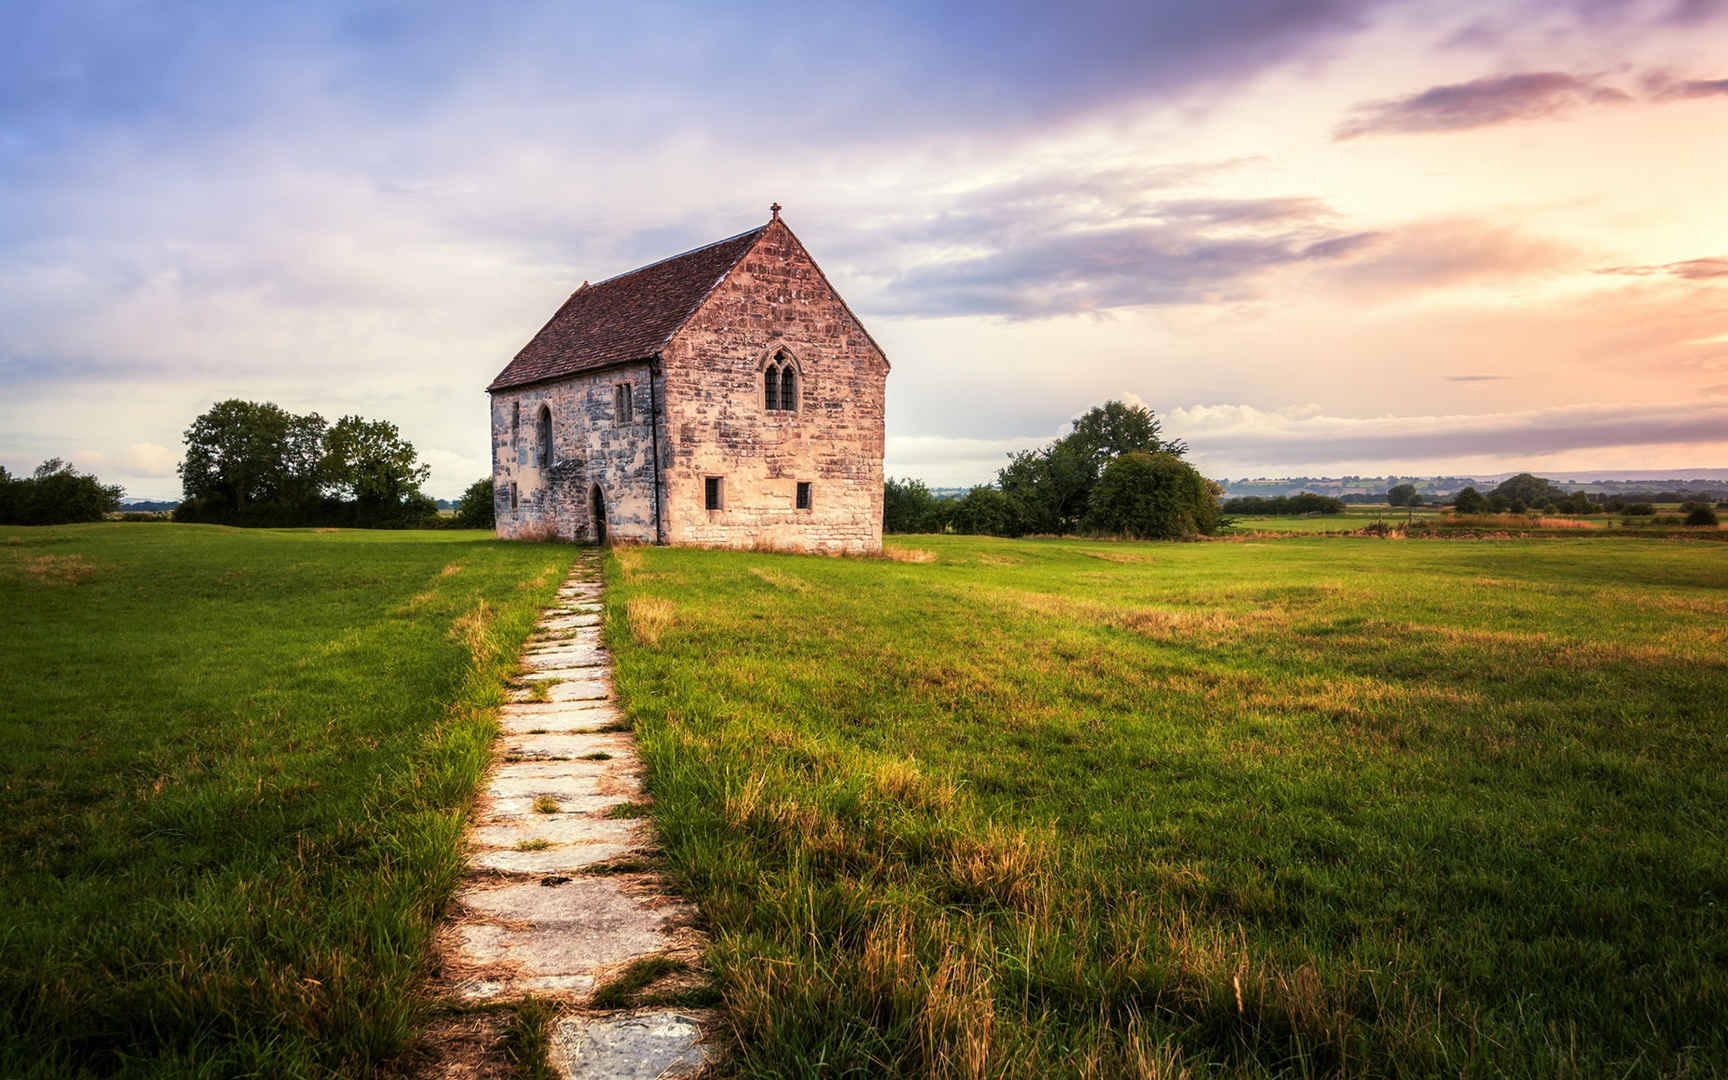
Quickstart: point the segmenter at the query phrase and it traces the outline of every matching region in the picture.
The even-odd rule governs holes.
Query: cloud
[[[1503,381],[1509,378],[1508,376],[1479,374],[1457,374],[1444,376],[1449,381],[1467,383],[1482,382]]]
[[[1702,388],[1701,393],[1707,396],[1713,396],[1728,397],[1728,384],[1719,384]]]
[[[1728,95],[1728,79],[1711,79],[1709,80],[1685,80],[1662,85],[1656,92],[1656,97],[1661,100],[1673,100]]]
[[[1201,461],[1279,465],[1352,461],[1437,459],[1471,456],[1532,457],[1573,450],[1611,450],[1670,444],[1728,445],[1728,402],[1689,401],[1653,404],[1589,404],[1484,414],[1388,416],[1360,418],[1317,415],[1312,408],[1291,411],[1265,410],[1246,405],[1197,405],[1168,410],[1165,429],[1186,438]]]
[[[130,445],[120,461],[123,471],[134,477],[165,478],[177,475],[177,466],[180,460],[179,452],[152,442],[139,442]]]
[[[1597,83],[1592,79],[1551,71],[1513,74],[1433,87],[1410,96],[1359,104],[1335,132],[1335,139],[1346,140],[1368,135],[1466,130],[1515,121],[1540,118],[1566,112],[1585,105],[1623,103],[1633,100],[1623,91]]]
[[[1234,161],[1160,167],[1143,171],[1116,169],[1027,175],[946,194],[922,215],[869,216],[868,226],[843,239],[837,251],[850,264],[910,267],[880,281],[866,306],[889,315],[931,316],[986,315],[1020,319],[1103,312],[1125,307],[1240,299],[1250,295],[1249,279],[1263,271],[1292,264],[1327,262],[1347,257],[1371,241],[1373,235],[1341,227],[1336,213],[1320,199],[1303,196],[1224,197],[1176,194],[1169,188],[1234,168]]]
[[[1579,257],[1572,248],[1529,235],[1517,227],[1470,220],[1418,221],[1377,233],[1372,242],[1362,245],[1361,256],[1333,270],[1333,276],[1346,284],[1378,293],[1427,290],[1485,279],[1501,279],[1550,274],[1575,265]]]
[[[1596,273],[1607,275],[1641,276],[1670,276],[1690,280],[1705,280],[1728,277],[1728,257],[1709,257],[1659,264],[1619,266],[1599,269]]]

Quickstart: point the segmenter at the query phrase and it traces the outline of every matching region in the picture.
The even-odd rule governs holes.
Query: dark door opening
[[[591,509],[592,531],[596,543],[603,546],[607,543],[607,529],[604,498],[600,488],[596,485],[591,488]]]

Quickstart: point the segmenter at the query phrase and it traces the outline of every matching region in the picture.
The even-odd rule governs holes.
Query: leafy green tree
[[[358,416],[343,416],[326,433],[320,471],[323,482],[339,497],[354,503],[357,524],[388,524],[416,522],[425,518],[428,503],[435,514],[436,508],[420,491],[431,470],[418,461],[416,450],[391,422],[367,420]]]
[[[1057,534],[1076,531],[1084,517],[1092,489],[1098,478],[1098,465],[1082,448],[1069,444],[1065,438],[1042,449],[1024,451],[1011,456],[1009,465],[998,473],[998,486],[1012,503],[1023,532]]]
[[[1578,515],[1585,515],[1597,512],[1598,508],[1585,492],[1575,491],[1566,498],[1564,506],[1567,513]]]
[[[1217,532],[1222,525],[1216,487],[1173,452],[1148,453],[1137,451],[1118,456],[1103,470],[1092,497],[1086,520],[1088,527],[1103,532],[1145,539],[1180,539]]]
[[[948,519],[955,532],[966,534],[1003,536],[1019,536],[1026,531],[1013,503],[1002,491],[992,485],[977,485],[953,503]]]
[[[942,531],[942,501],[934,496],[923,482],[917,480],[888,478],[884,485],[883,531],[890,533],[909,533]]]
[[[186,516],[202,516],[214,520],[243,520],[266,514],[286,521],[307,515],[320,496],[322,445],[327,423],[316,413],[298,416],[274,404],[231,399],[218,403],[197,418],[185,433],[186,453],[179,470],[186,499],[194,504]]]
[[[1460,514],[1478,514],[1484,512],[1487,508],[1487,500],[1474,486],[1468,486],[1456,493],[1453,504],[1456,512]]]
[[[1390,506],[1398,507],[1419,505],[1417,491],[1413,484],[1406,482],[1394,486],[1387,491],[1387,501]]]
[[[59,458],[52,458],[39,465],[30,478],[13,478],[0,468],[0,524],[47,525],[101,520],[117,509],[124,490],[118,485],[104,485],[93,475],[78,472],[73,466]]]
[[[1507,479],[1496,486],[1493,493],[1503,495],[1512,503],[1521,503],[1526,506],[1541,506],[1551,499],[1563,498],[1565,494],[1550,481],[1525,472]]]
[[[495,491],[493,478],[487,477],[476,481],[467,488],[454,507],[454,520],[458,527],[476,529],[490,529],[495,527]]]
[[[1163,441],[1160,422],[1151,410],[1115,400],[1111,400],[1090,410],[1072,423],[1072,432],[1061,441],[1071,449],[1089,458],[1101,469],[1113,458],[1128,452],[1169,453],[1181,457],[1189,449],[1184,441]]]
[[[1511,502],[1506,495],[1497,491],[1487,495],[1488,509],[1494,513],[1506,513],[1511,507]]]
[[[1720,523],[1716,511],[1707,504],[1700,504],[1691,510],[1685,519],[1684,524],[1688,526],[1701,526],[1716,527]]]

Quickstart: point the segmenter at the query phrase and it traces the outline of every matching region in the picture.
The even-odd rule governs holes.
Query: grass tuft
[[[623,971],[598,987],[590,999],[591,1007],[600,1010],[626,1009],[633,1006],[640,991],[665,976],[685,970],[686,966],[683,962],[663,955],[656,955],[631,962]]]

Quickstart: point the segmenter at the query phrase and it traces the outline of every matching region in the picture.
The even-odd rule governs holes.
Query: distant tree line
[[[1149,409],[1111,400],[1074,421],[1070,433],[1041,448],[1014,453],[993,484],[977,485],[958,497],[936,497],[921,481],[890,479],[885,483],[884,530],[891,533],[946,532],[1013,537],[1030,534],[1092,533],[1150,539],[1177,539],[1218,532],[1225,524],[1218,500],[1222,490],[1184,461],[1186,443],[1163,438],[1160,422]]]
[[[116,510],[123,493],[121,486],[102,484],[95,476],[78,472],[73,466],[58,458],[51,458],[43,463],[28,477],[14,477],[0,466],[0,524],[21,525],[48,525],[102,520],[108,514]]]
[[[1225,513],[1255,516],[1289,516],[1315,514],[1331,515],[1345,512],[1345,503],[1343,499],[1304,492],[1298,494],[1282,496],[1242,496],[1226,500],[1221,507]]]
[[[274,404],[231,399],[214,404],[185,431],[186,454],[179,467],[185,498],[174,513],[175,520],[255,526],[315,525],[373,527],[417,527],[438,523],[436,504],[420,490],[430,471],[393,423],[346,415],[332,424],[316,413],[296,415]]]

